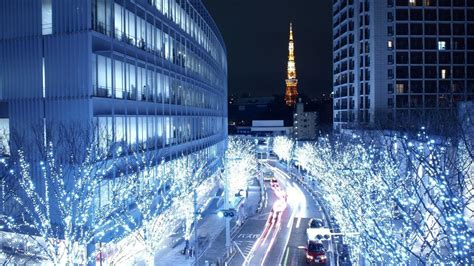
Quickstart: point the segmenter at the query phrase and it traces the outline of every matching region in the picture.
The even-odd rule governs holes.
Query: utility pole
[[[255,149],[257,156],[257,170],[259,175],[260,191],[261,199],[263,199],[264,187],[264,180],[262,172],[262,168],[260,162],[263,158],[263,153],[260,153],[258,147],[258,138],[255,139],[256,149]],[[268,152],[268,143],[267,145],[267,154]]]
[[[194,191],[193,195],[194,207],[194,234],[195,246],[194,251],[195,261],[195,265],[198,265],[198,256],[199,258],[198,247],[199,243],[197,242],[199,241],[198,236],[198,218],[199,212],[197,198],[197,193],[195,188]]]
[[[226,164],[227,160],[224,156],[224,176],[225,180],[224,197],[224,207],[227,211],[230,208],[229,203],[229,192],[228,173]],[[225,217],[225,221],[226,239],[226,254],[229,255],[231,245],[230,230],[230,217]]]
[[[267,137],[266,142],[266,155],[268,161],[269,158],[269,151],[270,139],[271,138]]]

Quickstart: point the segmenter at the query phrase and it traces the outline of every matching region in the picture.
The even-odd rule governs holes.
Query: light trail
[[[281,217],[283,212],[279,212],[277,220],[278,220],[278,222],[274,231],[273,230],[273,235],[269,245],[268,246],[264,256],[261,263],[261,266],[264,266],[265,261],[272,248],[276,238],[280,230],[281,226]]]
[[[254,255],[256,250],[261,247],[266,243],[269,236],[273,230],[272,238],[264,256],[263,262],[271,249],[280,229],[281,221],[281,216],[285,209],[287,205],[285,201],[279,198],[272,206],[272,210],[267,219],[263,232],[254,244],[249,254],[245,259],[243,265],[249,265],[250,262]]]
[[[296,185],[288,174],[281,170],[268,164],[267,165],[270,169],[280,176],[284,177],[285,179],[290,181],[284,182],[287,184],[288,204],[291,206],[292,212],[290,219],[287,226],[289,229],[288,233],[286,236],[286,240],[285,247],[287,247],[292,232],[293,226],[295,219],[293,218],[297,217],[296,228],[299,228],[301,221],[302,217],[307,215],[306,211],[307,205],[307,200],[302,190]],[[282,258],[285,252],[283,252],[277,260],[281,262],[283,258]],[[284,262],[287,263],[287,258]]]

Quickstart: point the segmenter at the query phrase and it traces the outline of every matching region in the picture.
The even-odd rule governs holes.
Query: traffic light
[[[236,214],[236,210],[234,209],[229,209],[225,210],[221,210],[217,213],[218,217],[222,218],[225,217],[233,218]]]
[[[323,234],[325,235],[317,234],[316,237],[316,239],[320,240],[325,239],[323,240],[328,240],[332,237],[328,234]]]

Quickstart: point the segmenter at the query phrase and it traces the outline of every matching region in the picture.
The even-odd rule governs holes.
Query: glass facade
[[[217,136],[226,131],[227,125],[225,100],[227,93],[227,65],[224,44],[210,16],[202,10],[202,4],[197,1],[163,0],[147,1],[143,6],[130,1],[92,0],[93,29],[100,35],[93,39],[91,61],[93,97],[112,102],[108,114],[96,114],[95,119],[100,133],[99,142],[103,146],[119,143],[125,144],[132,151],[143,149],[158,149]],[[143,106],[147,111],[128,110],[124,112],[120,106],[130,105]],[[103,42],[103,36],[107,37],[107,42]]]
[[[157,179],[163,178],[160,168],[169,167],[169,162],[184,156],[197,156],[203,167],[201,179],[205,179],[215,173],[225,152],[227,137],[227,62],[225,45],[216,25],[200,0],[103,0],[63,1],[41,0],[36,4],[26,5],[21,1],[0,2],[0,10],[4,23],[0,23],[0,82],[3,116],[0,122],[0,131],[11,136],[8,145],[18,138],[19,143],[11,149],[13,158],[22,145],[29,145],[27,150],[33,169],[38,169],[45,147],[50,143],[56,144],[60,159],[69,158],[72,148],[77,149],[79,154],[96,144],[106,152],[106,164],[112,167],[109,175],[101,181],[100,196],[95,199],[99,208],[110,201],[110,182],[133,175],[140,177],[150,176],[129,164],[143,158]],[[62,144],[64,139],[73,139],[74,144]]]
[[[474,2],[466,0],[389,0],[382,1],[365,0],[333,0],[334,92],[334,116],[335,128],[348,127],[352,125],[369,125],[379,122],[419,121],[434,111],[438,113],[454,108],[459,101],[473,100],[474,96],[474,32]]]
[[[426,1],[416,0],[404,1],[398,0],[396,1],[388,1],[387,12],[394,15],[395,19],[389,23],[388,27],[394,29],[396,35],[390,38],[396,44],[391,52],[395,61],[394,76],[390,83],[397,88],[389,94],[394,112],[395,119],[402,120],[407,117],[415,121],[425,113],[435,111],[454,108],[458,101],[474,100],[474,73],[473,62],[466,60],[474,51],[474,2],[462,0],[450,0]]]

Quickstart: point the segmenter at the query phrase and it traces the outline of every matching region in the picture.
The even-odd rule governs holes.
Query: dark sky
[[[288,51],[289,22],[292,21],[295,38],[295,49],[297,74],[299,81],[299,92],[311,96],[319,96],[323,93],[331,92],[332,74],[332,14],[331,6],[332,0],[202,0],[213,17],[221,32],[225,41],[228,52],[229,78],[229,94],[239,95],[246,92],[251,93],[252,96],[264,96],[276,94],[284,94]]]

